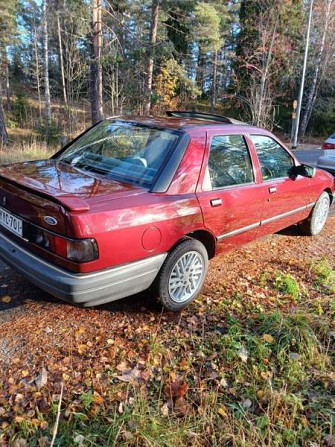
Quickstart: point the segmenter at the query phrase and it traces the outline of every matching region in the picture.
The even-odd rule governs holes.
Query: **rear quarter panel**
[[[194,193],[189,193],[176,196],[146,192],[134,197],[129,197],[121,201],[117,200],[96,209],[92,209],[86,214],[72,216],[73,222],[77,232],[77,237],[94,237],[97,241],[99,249],[99,260],[80,266],[80,271],[85,272],[103,269],[131,262],[168,251],[187,233],[203,228],[203,220],[199,204]]]

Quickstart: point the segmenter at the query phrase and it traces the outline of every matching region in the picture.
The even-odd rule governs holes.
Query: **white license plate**
[[[6,210],[0,207],[0,226],[2,226],[19,236],[22,237],[22,233],[23,223],[21,219],[19,219],[10,213]]]

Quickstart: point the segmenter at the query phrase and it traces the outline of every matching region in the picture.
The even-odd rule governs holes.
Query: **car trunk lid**
[[[111,179],[106,179],[86,173],[69,165],[52,160],[28,162],[16,164],[0,166],[0,206],[20,217],[28,221],[43,227],[54,230],[62,234],[75,237],[75,230],[71,224],[70,213],[88,212],[91,207],[98,203],[139,193],[142,189],[136,186],[122,183]],[[57,219],[57,227],[52,228],[45,220],[46,215]]]

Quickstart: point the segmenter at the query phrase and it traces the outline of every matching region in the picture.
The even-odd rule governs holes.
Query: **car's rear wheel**
[[[301,232],[306,235],[310,235],[313,236],[319,234],[322,230],[327,220],[328,214],[329,214],[330,202],[329,194],[327,192],[323,192],[320,196],[315,204],[309,217],[303,221],[300,225]]]
[[[192,302],[199,294],[203,285],[208,269],[208,256],[207,251],[203,244],[196,240],[192,239],[187,239],[182,241],[171,251],[162,268],[157,279],[157,288],[158,296],[165,308],[171,311],[179,311]]]

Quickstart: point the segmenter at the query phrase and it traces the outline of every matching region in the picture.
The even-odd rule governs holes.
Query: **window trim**
[[[272,182],[277,180],[281,180],[290,179],[289,175],[285,176],[277,177],[268,179],[264,179],[262,173],[262,167],[257,151],[256,147],[252,139],[252,137],[257,136],[268,138],[272,140],[287,153],[290,158],[292,159],[293,163],[292,167],[296,166],[296,162],[295,158],[291,155],[283,145],[279,143],[277,139],[273,138],[272,136],[261,134],[249,134],[250,139],[253,145],[255,153],[257,157],[259,163],[260,169],[260,173],[263,184],[264,183]]]
[[[208,170],[208,175],[210,180],[211,186],[211,191],[217,191],[235,188],[236,187],[241,187],[255,185],[256,183],[256,172],[247,138],[245,133],[231,133],[223,134],[214,134],[210,135],[210,138],[208,144],[208,156],[206,169]],[[254,181],[217,187],[213,187],[212,182],[210,175],[208,166],[210,157],[212,141],[214,137],[226,137],[235,136],[237,135],[243,138],[250,161],[251,166],[252,170],[253,180]]]

